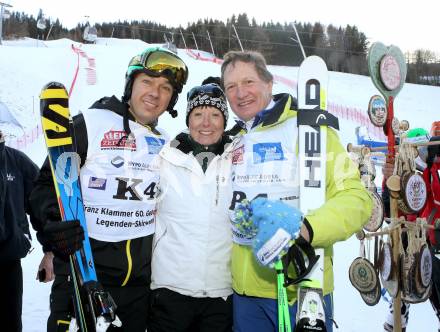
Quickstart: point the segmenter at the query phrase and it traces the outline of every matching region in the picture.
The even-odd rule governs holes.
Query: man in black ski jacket
[[[79,174],[88,232],[98,279],[106,291],[110,293],[117,306],[116,314],[122,322],[122,332],[145,332],[146,328],[149,303],[151,266],[151,248],[154,231],[154,216],[156,207],[155,189],[158,179],[158,170],[154,164],[155,157],[167,140],[167,136],[156,126],[158,117],[167,110],[174,117],[178,114],[173,108],[187,78],[187,67],[178,56],[162,48],[152,47],[132,59],[127,69],[124,95],[121,102],[114,96],[100,99],[73,119],[73,133],[76,150],[81,160]],[[30,199],[33,211],[44,227],[43,250],[55,252],[54,267],[55,277],[50,298],[51,313],[48,321],[47,332],[67,331],[72,317],[72,284],[69,267],[66,262],[69,256],[82,246],[83,230],[78,221],[61,222],[49,163],[47,159],[41,170]]]
[[[27,215],[29,207],[27,199],[32,189],[33,183],[38,173],[38,167],[22,152],[6,146],[3,134],[0,130],[0,270],[0,320],[9,326],[8,331],[22,331],[22,322],[21,318],[22,310],[23,280],[21,258],[26,256],[31,246],[30,237]]]

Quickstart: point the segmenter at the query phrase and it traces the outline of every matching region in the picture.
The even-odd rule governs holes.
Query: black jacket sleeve
[[[43,247],[44,252],[50,251],[50,247],[44,239],[43,229],[49,217],[54,211],[58,211],[58,205],[54,186],[49,161],[47,157],[40,170],[29,198],[29,204],[31,212],[31,221],[34,228],[37,232],[37,238]]]
[[[30,211],[33,218],[33,226],[37,231],[37,238],[43,247],[44,252],[50,251],[50,247],[46,240],[42,231],[48,220],[55,221],[60,220],[60,215],[50,164],[49,160],[47,157],[39,172],[29,199]],[[87,132],[84,117],[80,114],[73,118],[73,128],[75,147],[81,159],[81,166],[84,164],[87,153]]]
[[[22,163],[23,183],[24,194],[25,202],[25,210],[27,214],[30,214],[29,200],[30,194],[33,188],[34,182],[36,180],[39,170],[38,166],[31,160],[26,155],[25,163]]]
[[[18,162],[17,166],[21,168],[22,180],[23,192],[23,196],[24,212],[30,216],[30,220],[35,230],[38,231],[38,223],[34,225],[35,220],[32,215],[30,210],[29,199],[31,191],[32,191],[34,182],[38,174],[39,169],[37,165],[27,156],[23,153],[16,154],[16,158]],[[29,237],[30,235],[29,229],[27,229]],[[28,228],[28,224],[26,221],[26,225]]]
[[[20,259],[26,256],[30,247],[30,235],[28,219],[26,215],[28,212],[28,202],[29,194],[32,188],[32,184],[38,172],[38,167],[23,152],[6,146],[3,141],[0,145],[0,261]]]

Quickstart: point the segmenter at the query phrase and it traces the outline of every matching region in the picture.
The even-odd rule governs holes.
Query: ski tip
[[[310,67],[320,68],[325,71],[327,71],[327,66],[325,62],[321,57],[314,55],[306,57],[301,64],[300,68],[303,67],[303,68]]]
[[[45,89],[66,89],[64,85],[62,83],[54,81],[52,81],[48,83],[43,87],[43,91]]]
[[[68,98],[68,94],[66,89],[64,85],[62,83],[53,81],[48,83],[42,88],[40,96],[40,99],[59,98]]]

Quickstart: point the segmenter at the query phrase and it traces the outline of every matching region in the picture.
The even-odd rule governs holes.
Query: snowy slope
[[[88,107],[97,99],[105,95],[121,96],[124,83],[125,69],[131,57],[144,49],[148,44],[138,40],[99,39],[97,45],[81,45],[65,39],[54,41],[37,42],[31,38],[19,41],[9,41],[0,47],[0,101],[5,104],[20,123],[24,131],[32,129],[38,125],[39,102],[38,97],[41,87],[49,81],[58,80],[70,87],[75,74],[78,58],[77,54],[72,51],[72,44],[84,51],[87,57],[79,56],[79,70],[71,99],[71,113]],[[348,280],[348,267],[359,251],[359,242],[353,238],[335,246],[335,319],[339,326],[339,331],[346,332],[380,331],[387,309],[384,301],[373,307],[366,306]],[[38,283],[35,279],[37,268],[42,255],[39,245],[34,241],[35,250],[22,261],[25,281],[24,290],[23,323],[25,332],[37,332],[44,331],[49,308],[48,298],[50,290],[50,285]],[[440,88],[407,84],[396,99],[395,113],[399,119],[408,119],[412,127],[422,126],[429,129],[431,122],[439,118],[438,111],[440,107]],[[330,75],[329,102],[344,106],[348,111],[359,110],[365,112],[370,96],[378,93],[368,77],[331,72]],[[179,54],[188,65],[190,73],[188,83],[177,105],[179,116],[176,120],[165,114],[160,120],[160,126],[166,129],[172,136],[185,126],[184,118],[186,103],[186,91],[194,85],[199,85],[205,76],[220,75],[220,67],[218,63],[197,60],[187,54],[186,50],[179,50]],[[417,329],[426,332],[436,332],[436,319],[428,302],[411,307],[409,331]],[[294,85],[284,83],[296,80],[297,68],[289,67],[271,66],[271,72],[281,79],[274,86],[274,93],[288,91],[295,95]],[[38,165],[42,164],[46,154],[43,140],[41,135],[32,142],[27,140],[21,147]],[[354,129],[359,123],[347,116],[340,119],[340,136],[344,144],[356,141]],[[0,128],[11,135],[10,142],[19,134],[10,124],[0,123]],[[96,85],[88,85],[87,81],[91,71],[96,75]],[[87,59],[94,59],[96,67],[92,69]],[[228,128],[233,124],[232,116]]]

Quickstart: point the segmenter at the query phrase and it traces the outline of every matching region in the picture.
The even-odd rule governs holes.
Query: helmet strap
[[[170,114],[173,117],[171,118],[176,118],[178,114],[177,110],[174,109],[174,107],[178,100],[178,94],[176,90],[174,88],[173,93],[173,94],[168,105],[167,110]]]

